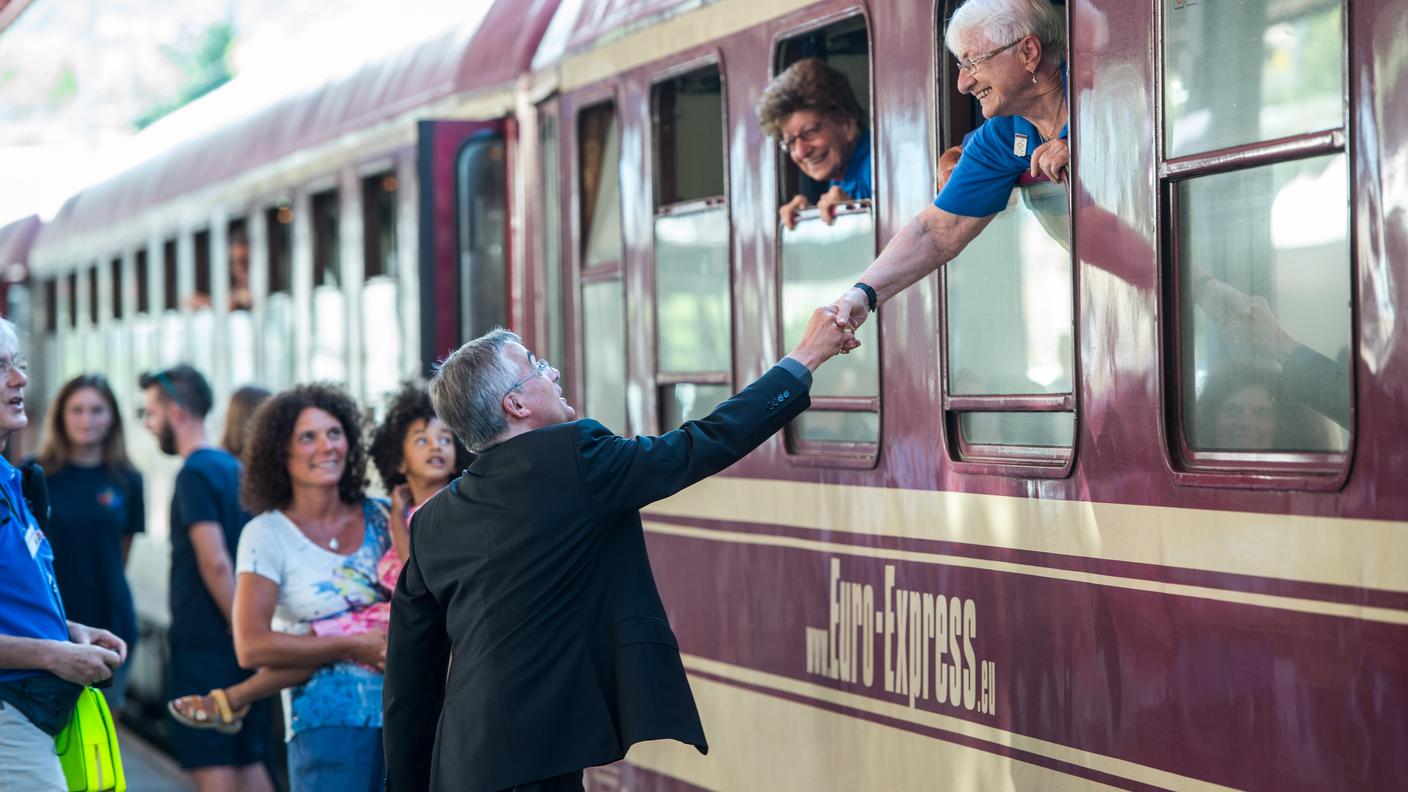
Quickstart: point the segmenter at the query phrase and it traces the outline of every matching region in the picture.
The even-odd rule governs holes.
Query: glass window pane
[[[877,443],[879,436],[879,414],[875,412],[834,411],[810,409],[796,418],[789,426],[792,437],[807,441],[862,443]]]
[[[731,305],[729,285],[729,232],[726,206],[717,206],[690,213],[657,217],[655,224],[655,247],[659,370],[676,373],[731,371]]]
[[[542,183],[540,193],[543,241],[542,246],[544,282],[543,289],[547,337],[546,354],[551,361],[566,361],[565,348],[565,331],[562,312],[559,307],[562,303],[561,190],[557,120],[556,116],[544,115],[540,129],[540,162]],[[565,367],[559,366],[566,376],[569,372]]]
[[[582,343],[584,352],[586,405],[583,416],[597,420],[617,434],[627,431],[626,400],[626,353],[624,287],[619,277],[583,285]]]
[[[1177,230],[1182,324],[1182,399],[1188,441],[1193,448],[1207,450],[1340,452],[1347,448],[1350,401],[1351,265],[1348,233],[1349,211],[1347,157],[1341,153],[1188,180],[1178,185]]]
[[[1164,90],[1166,155],[1175,157],[1342,126],[1343,122],[1343,18],[1340,0],[1305,0],[1296,3],[1279,0],[1219,0],[1215,2],[1166,3],[1164,47]]]
[[[459,205],[462,337],[468,339],[479,337],[493,328],[507,324],[507,275],[505,251],[507,224],[504,141],[496,136],[477,138],[462,151],[457,167]]]
[[[346,356],[346,324],[345,297],[339,286],[316,286],[313,295],[313,349],[310,374],[312,379],[345,382],[347,377]]]
[[[227,319],[230,336],[230,346],[231,384],[235,387],[256,382],[255,359],[255,336],[251,310],[232,310]]]
[[[687,421],[700,419],[710,414],[717,405],[734,394],[728,386],[685,383],[662,387],[661,412],[661,428],[666,431],[675,429]]]
[[[1049,447],[1069,447],[1073,444],[1074,414],[1067,412],[970,412],[959,415],[960,430],[964,440],[969,444],[1038,446]]]
[[[369,404],[380,403],[383,396],[397,387],[402,371],[401,352],[400,313],[397,309],[398,289],[395,277],[380,276],[367,281],[362,291],[362,314],[364,318],[363,345],[363,391],[365,402]]]
[[[325,286],[338,287],[342,282],[340,263],[340,204],[337,191],[333,190],[314,195],[311,199],[311,206],[313,225],[313,253],[314,275],[313,283],[315,287]]]
[[[1065,191],[1063,185],[1046,183],[1014,190],[1008,205],[968,247],[945,267],[947,290],[948,393],[955,395],[1029,394],[1064,393],[1072,391],[1073,340],[1072,262],[1068,251],[1069,225]]]
[[[815,216],[800,220],[795,229],[782,228],[782,277],[781,308],[783,319],[783,353],[791,350],[798,342],[815,309],[830,303],[854,283],[857,267],[875,258],[874,222],[867,211],[838,214],[835,224],[828,226]],[[825,396],[876,396],[878,392],[878,352],[876,338],[876,322],[872,320],[862,325],[856,335],[862,346],[848,355],[836,357],[816,372],[811,394],[813,398]]]
[[[394,276],[397,271],[397,206],[399,183],[394,173],[387,172],[365,177],[362,182],[364,227],[364,277],[368,279],[383,275]]]
[[[584,265],[590,267],[599,264],[621,261],[622,257],[618,126],[612,105],[608,104],[587,110],[582,114],[579,135],[581,150],[580,156],[583,220],[587,232]]]
[[[708,67],[657,85],[654,90],[654,108],[656,128],[656,161],[657,203],[663,205],[724,195],[724,173],[723,110],[720,73],[716,67]]]
[[[264,340],[264,368],[263,381],[272,391],[279,391],[292,385],[294,380],[293,332],[293,297],[286,291],[269,294],[261,335]]]

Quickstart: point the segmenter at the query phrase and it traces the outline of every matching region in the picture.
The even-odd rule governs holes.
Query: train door
[[[510,324],[509,255],[507,124],[501,119],[486,121],[422,121],[419,126],[418,161],[420,196],[420,227],[421,355],[424,372],[466,340],[476,337],[497,325]]]

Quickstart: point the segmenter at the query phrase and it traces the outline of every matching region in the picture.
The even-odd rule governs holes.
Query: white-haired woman
[[[897,234],[852,288],[837,299],[838,322],[858,327],[877,306],[958,255],[1006,205],[1011,190],[1023,173],[1064,181],[1070,154],[1067,139],[1068,104],[1065,83],[1065,25],[1061,11],[1046,0],[968,0],[953,13],[944,42],[959,61],[958,89],[979,101],[986,122],[965,142],[962,156],[933,203]]]

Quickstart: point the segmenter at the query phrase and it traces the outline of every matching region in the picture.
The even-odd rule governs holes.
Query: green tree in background
[[[205,30],[200,44],[193,52],[179,50],[174,47],[163,47],[165,56],[180,68],[184,76],[182,86],[176,97],[159,102],[138,116],[134,122],[135,129],[140,130],[227,82],[233,75],[230,63],[230,54],[235,35],[234,27],[228,23],[222,22],[211,25]]]

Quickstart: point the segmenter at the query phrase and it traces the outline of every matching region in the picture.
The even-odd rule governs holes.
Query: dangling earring
[[[1031,82],[1035,85],[1038,81],[1037,76],[1034,70],[1031,74]]]

